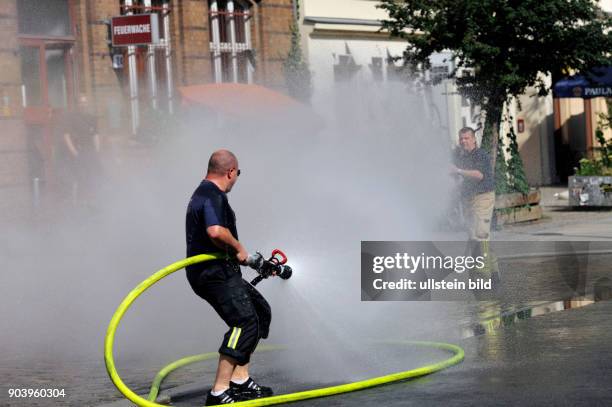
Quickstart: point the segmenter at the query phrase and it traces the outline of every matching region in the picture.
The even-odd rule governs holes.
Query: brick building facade
[[[140,118],[153,109],[172,114],[180,105],[175,89],[180,86],[216,82],[251,82],[282,90],[284,86],[282,64],[290,45],[290,27],[294,14],[293,0],[103,0],[0,0],[0,157],[0,212],[10,212],[36,202],[39,190],[53,183],[56,137],[52,128],[58,116],[74,108],[80,95],[87,95],[95,109],[100,130],[127,137],[138,129]],[[158,15],[161,42],[154,46],[112,48],[109,44],[109,20],[115,15],[154,13]],[[135,69],[130,76],[130,62]]]

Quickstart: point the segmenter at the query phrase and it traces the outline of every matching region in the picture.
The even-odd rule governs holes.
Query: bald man
[[[231,191],[241,173],[236,156],[228,150],[218,150],[211,155],[206,176],[194,192],[187,209],[186,226],[187,256],[217,252],[225,253],[225,259],[206,262],[186,267],[187,277],[194,292],[212,306],[229,328],[225,334],[219,351],[220,355],[214,386],[207,396],[206,405],[228,404],[240,401],[269,396],[273,394],[272,390],[268,387],[258,385],[249,375],[249,365],[250,357],[261,338],[267,338],[271,319],[271,308],[261,294],[242,277],[239,265],[245,265],[248,255],[247,251],[238,239],[235,214],[229,204],[226,194]]]

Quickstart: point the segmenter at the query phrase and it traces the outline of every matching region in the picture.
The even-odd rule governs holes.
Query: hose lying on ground
[[[148,400],[133,392],[122,380],[117,372],[113,356],[114,339],[117,328],[122,318],[135,299],[154,284],[165,277],[192,264],[223,258],[224,254],[213,253],[195,256],[176,262],[158,271],[142,282],[127,295],[116,310],[107,329],[104,352],[106,368],[113,383],[124,396],[135,404],[142,407],[157,407],[164,406],[155,402],[162,382],[169,373],[183,366],[199,361],[216,357],[218,353],[209,353],[187,357],[172,363],[163,368],[157,375],[152,385]],[[405,341],[400,343],[431,347],[448,351],[454,354],[451,358],[437,363],[410,370],[350,383],[323,388],[234,403],[235,407],[246,407],[265,406],[333,395],[350,392],[433,373],[459,363],[464,359],[464,351],[460,347],[451,344],[431,342],[411,342]],[[278,349],[278,347],[262,347],[257,350],[265,350]]]

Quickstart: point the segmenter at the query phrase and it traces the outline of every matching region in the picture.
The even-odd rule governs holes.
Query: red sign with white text
[[[113,17],[111,26],[112,38],[112,45],[116,47],[121,46],[140,45],[155,44],[159,42],[159,37],[158,14],[138,14],[126,16]]]

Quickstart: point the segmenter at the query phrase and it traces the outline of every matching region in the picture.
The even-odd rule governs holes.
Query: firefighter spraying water
[[[220,251],[226,252],[223,259],[186,266],[188,280],[194,292],[211,305],[228,327],[219,349],[219,359],[215,382],[205,401],[207,405],[227,404],[239,401],[271,396],[273,392],[271,388],[259,385],[249,376],[249,361],[260,340],[268,338],[271,321],[271,308],[265,298],[253,287],[263,279],[276,274],[287,279],[291,274],[291,269],[284,265],[286,257],[281,251],[275,250],[269,260],[264,260],[260,252],[250,256],[238,238],[235,214],[228,202],[227,195],[232,189],[241,173],[236,156],[228,150],[218,150],[213,153],[209,160],[206,177],[195,190],[188,205],[186,219],[187,257]],[[249,265],[261,274],[250,285],[243,277],[239,265]]]

